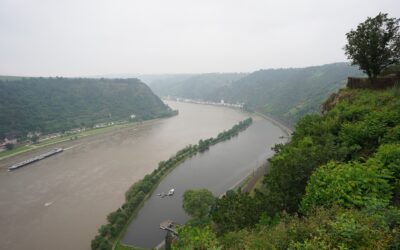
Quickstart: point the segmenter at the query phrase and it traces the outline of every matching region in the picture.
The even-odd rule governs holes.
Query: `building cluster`
[[[108,127],[114,125],[114,122],[108,122],[106,123],[102,123],[96,124],[92,127],[95,128],[101,128]]]
[[[28,138],[27,142],[32,141],[35,136],[38,139],[35,141],[43,141],[56,138],[65,135],[71,135],[83,132],[87,130],[88,128],[83,127],[81,128],[75,128],[64,132],[60,132],[48,134],[43,134],[39,132],[29,132],[26,137]],[[111,122],[99,123],[94,125],[93,128],[102,128],[111,126],[119,124],[123,124],[133,120],[138,117],[134,114],[130,114],[132,115],[129,115],[129,120],[123,120]],[[2,141],[0,138],[0,151],[2,151],[6,149],[6,145],[9,144],[16,144],[17,142],[17,138],[11,139],[7,137]]]
[[[183,102],[192,103],[209,105],[222,106],[242,109],[244,107],[244,103],[238,103],[234,104],[230,103],[226,103],[223,99],[219,102],[213,102],[209,101],[197,100],[185,98],[181,98],[177,97],[178,98],[171,98],[179,102]],[[170,97],[169,99],[171,99]]]
[[[17,139],[13,138],[15,139],[10,139],[6,137],[1,143],[0,141],[0,151],[4,150],[7,144],[15,144],[17,143]]]

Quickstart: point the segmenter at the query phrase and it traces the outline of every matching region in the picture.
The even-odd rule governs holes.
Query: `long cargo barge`
[[[8,171],[12,171],[30,164],[41,160],[46,158],[64,151],[64,149],[62,148],[56,148],[52,150],[43,154],[39,155],[21,162],[17,163],[13,165],[8,168]]]

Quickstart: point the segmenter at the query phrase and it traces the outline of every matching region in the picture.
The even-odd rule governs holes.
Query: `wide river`
[[[43,149],[13,158],[0,161],[0,249],[75,249],[90,249],[90,241],[95,235],[99,226],[105,222],[107,214],[116,209],[123,203],[125,191],[135,182],[157,167],[158,162],[168,158],[186,145],[197,143],[199,139],[213,137],[223,130],[228,129],[249,115],[239,111],[221,107],[175,102],[167,102],[171,107],[179,110],[179,115],[171,118],[152,121],[61,144],[67,150],[57,155],[12,172],[7,172],[7,167],[14,163],[49,150]],[[278,137],[284,132],[270,123],[257,118],[254,124],[247,131],[259,127],[259,137],[265,139],[260,154],[265,154],[273,144],[279,141]],[[214,154],[218,158],[218,146],[231,145],[244,136],[235,139],[215,146],[202,155]],[[226,188],[232,182],[228,182],[218,189],[213,186],[211,190],[217,193]],[[253,168],[254,162],[243,162],[246,172]],[[249,136],[248,142],[243,145],[243,150],[253,147]],[[233,162],[225,163],[221,160],[219,166],[222,169]],[[232,153],[235,158],[239,152],[235,149]],[[181,195],[177,189],[176,198]],[[242,174],[238,169],[237,178]],[[193,162],[198,156],[188,161]],[[256,141],[258,136],[252,135]],[[259,159],[256,154],[254,159]]]
[[[273,154],[271,147],[282,140],[278,138],[283,134],[282,130],[264,119],[260,117],[254,117],[252,125],[237,136],[227,141],[219,143],[203,153],[198,154],[190,159],[181,164],[161,182],[149,200],[147,200],[143,207],[130,225],[122,241],[125,244],[137,247],[151,249],[157,246],[165,237],[166,232],[159,228],[160,223],[167,220],[171,220],[179,224],[185,223],[189,218],[182,208],[182,199],[184,191],[188,189],[194,189],[205,188],[211,191],[215,196],[219,196],[228,190],[231,189],[250,175]],[[172,188],[176,189],[174,195],[170,197],[166,197],[162,198],[156,195],[163,192],[167,193]]]

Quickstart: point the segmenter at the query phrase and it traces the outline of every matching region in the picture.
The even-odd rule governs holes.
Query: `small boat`
[[[174,189],[170,189],[172,190],[169,190],[168,194],[166,195],[171,196],[173,195],[175,190]]]
[[[162,198],[169,196],[173,196],[175,191],[174,189],[170,189],[168,192],[168,193],[163,192],[161,193],[156,194],[156,195],[161,197]]]
[[[163,198],[168,195],[163,192],[156,195],[159,196],[162,198]]]

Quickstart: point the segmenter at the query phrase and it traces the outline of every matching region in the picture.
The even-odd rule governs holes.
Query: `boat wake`
[[[46,207],[47,207],[53,204],[55,202],[53,201],[49,202],[47,202],[43,205]]]

